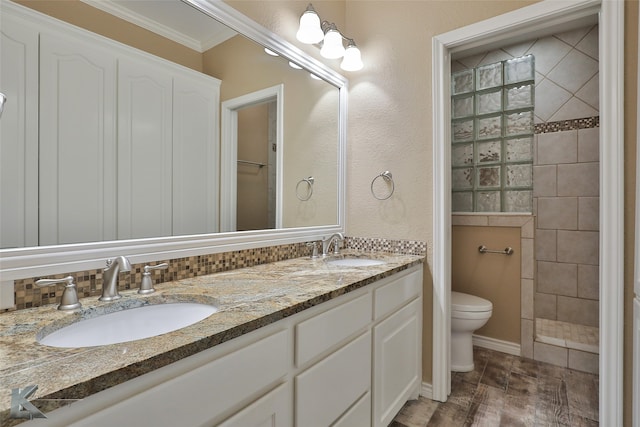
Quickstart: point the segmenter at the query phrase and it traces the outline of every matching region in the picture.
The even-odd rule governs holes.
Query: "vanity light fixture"
[[[295,63],[291,61],[289,61],[289,65],[290,67],[295,69],[300,70],[302,69],[302,67]]]
[[[328,59],[335,59],[343,57],[345,52],[345,49],[342,43],[342,36],[334,23],[328,25],[320,52],[322,56]]]
[[[342,35],[334,23],[330,23],[327,21],[322,21],[311,4],[309,4],[300,19],[300,25],[295,37],[301,42],[307,44],[317,44],[322,42],[322,46],[320,52],[323,57],[330,59],[344,58],[340,66],[344,71],[357,71],[363,68],[363,64],[360,51],[353,40]],[[343,45],[343,39],[348,41],[346,50]]]
[[[266,53],[271,56],[278,57],[279,55],[279,54],[270,49],[265,47],[264,49],[265,53]]]

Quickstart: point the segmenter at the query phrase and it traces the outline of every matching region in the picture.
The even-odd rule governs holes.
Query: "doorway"
[[[607,292],[600,292],[600,422],[607,425],[622,425],[622,372],[623,240],[623,117],[623,88],[616,83],[623,79],[623,33],[624,2],[583,1],[578,3],[542,2],[457,30],[435,37],[433,41],[434,140],[434,248],[433,271],[434,280],[433,359],[433,396],[435,400],[445,401],[450,391],[450,360],[451,223],[450,124],[450,64],[452,55],[485,51],[502,45],[556,32],[559,28],[570,29],[585,25],[597,16],[600,33],[600,50],[599,81],[601,90],[600,109],[600,140],[608,142],[601,147],[600,178],[601,188],[600,211],[600,283],[608,283]]]
[[[283,163],[282,149],[283,133],[283,85],[278,85],[222,102],[221,112],[221,194],[220,231],[224,232],[260,229],[282,228],[282,194],[277,183],[281,182]],[[258,219],[256,212],[261,212]]]

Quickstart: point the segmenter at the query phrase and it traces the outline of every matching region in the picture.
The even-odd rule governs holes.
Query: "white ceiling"
[[[83,2],[183,45],[199,52],[203,52],[221,43],[237,34],[236,32],[212,18],[186,4],[179,0],[82,0]]]

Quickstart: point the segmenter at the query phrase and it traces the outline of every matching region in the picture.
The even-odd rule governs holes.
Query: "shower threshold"
[[[582,325],[561,321],[537,318],[535,326],[536,336],[536,341],[556,346],[597,354],[599,353],[599,328],[597,327]]]

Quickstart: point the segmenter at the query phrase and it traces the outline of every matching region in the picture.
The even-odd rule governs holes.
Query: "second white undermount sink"
[[[370,266],[381,265],[385,263],[385,262],[381,260],[363,257],[345,257],[341,258],[335,258],[327,260],[327,264],[336,266],[355,267]]]
[[[73,323],[38,339],[39,343],[49,346],[67,348],[87,347],[107,345],[138,340],[163,334],[183,328],[203,320],[219,310],[216,306],[207,304],[187,302],[172,303],[149,305],[117,311]]]

